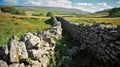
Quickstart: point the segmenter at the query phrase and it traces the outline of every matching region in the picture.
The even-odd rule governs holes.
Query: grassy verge
[[[15,35],[19,36],[23,34],[24,33],[29,31],[35,33],[33,32],[37,32],[48,28],[51,28],[51,25],[45,23],[45,21],[46,21],[48,20],[44,18],[40,19],[28,18],[30,19],[26,18],[21,19],[19,18],[14,18],[7,15],[1,13],[0,16],[0,45],[2,45],[6,44],[8,40],[11,36],[15,34]]]

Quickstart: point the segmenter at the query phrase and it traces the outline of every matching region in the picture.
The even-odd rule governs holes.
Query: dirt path
[[[47,19],[51,17],[39,16],[29,16],[17,15],[11,15],[12,17],[19,18],[46,18]]]

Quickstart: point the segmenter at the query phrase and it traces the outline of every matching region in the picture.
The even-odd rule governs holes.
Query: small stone
[[[21,67],[25,67],[24,63],[22,63],[18,66]]]
[[[12,63],[14,64],[10,64],[9,67],[19,67],[19,63]]]
[[[99,47],[98,50],[99,53],[103,55],[105,55],[105,53],[104,49],[103,49]]]
[[[6,62],[2,60],[0,60],[0,67],[8,67],[8,66]]]
[[[105,55],[104,58],[106,58],[108,60],[111,58],[107,55]]]
[[[32,59],[31,63],[32,61],[32,66],[30,67],[43,67],[39,61],[33,61]]]
[[[115,37],[107,35],[103,35],[103,38],[106,40],[116,40],[118,38],[116,37]]]
[[[105,52],[108,54],[110,54],[110,51],[106,49],[105,48]]]
[[[102,47],[104,49],[106,46],[106,44],[102,43],[100,43],[100,47]]]
[[[112,54],[110,54],[110,57],[114,59],[116,59],[116,57]]]
[[[28,48],[37,47],[39,48],[41,44],[40,38],[39,37],[32,34],[33,33],[27,32],[29,33],[25,33],[21,38],[21,40],[25,42],[26,44],[27,49]]]
[[[95,27],[93,28],[98,27],[100,26],[100,23],[96,23],[94,24],[90,27]]]
[[[33,66],[27,65],[24,67],[31,67]]]
[[[38,59],[38,61],[41,57],[41,55],[45,54],[49,54],[49,52],[45,50],[39,49],[40,50],[31,49],[33,50],[28,50],[29,57],[32,59]]]

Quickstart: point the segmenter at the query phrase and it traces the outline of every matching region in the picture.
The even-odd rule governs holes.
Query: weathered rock
[[[90,26],[92,27],[96,28],[94,27],[99,27],[100,25],[100,23],[96,23]]]
[[[103,37],[106,41],[106,39],[109,40],[114,40],[118,38],[116,37],[115,37],[107,35],[103,35]]]
[[[45,40],[45,41],[51,44],[54,44],[54,46],[56,42],[55,41],[53,38],[47,38],[43,40]]]
[[[21,37],[21,41],[22,39],[26,44],[27,49],[28,48],[32,48],[35,47],[39,48],[39,47],[41,44],[40,38],[36,36],[29,32],[27,33],[26,33]]]
[[[44,41],[43,42],[40,48],[40,49],[48,51],[53,50],[54,50],[55,45],[49,44],[48,42]]]
[[[25,66],[27,67],[31,67],[33,66],[27,65]]]
[[[39,61],[33,61],[32,59],[31,63],[32,61],[32,66],[30,67],[43,67]]]
[[[18,66],[21,67],[25,67],[24,63],[22,63]]]
[[[53,22],[53,26],[60,26],[62,24],[60,23],[59,23],[55,17],[51,17],[51,18]]]
[[[8,66],[6,62],[2,60],[0,60],[0,67],[8,67]]]
[[[67,50],[68,54],[70,57],[75,56],[75,53],[76,55],[78,51],[78,47],[72,47],[72,48]]]
[[[47,55],[43,54],[40,59],[40,61],[43,63],[41,63],[43,67],[47,67],[49,63],[49,59]]]
[[[31,59],[36,59],[40,60],[42,55],[45,54],[49,54],[49,52],[45,50],[39,49],[38,50],[32,49],[33,50],[28,50],[29,55]]]
[[[10,55],[9,53],[10,62],[19,62],[21,60],[26,60],[24,59],[28,58],[28,54],[26,48],[25,43],[20,41],[20,42],[17,40],[13,38],[10,39],[12,40],[10,40],[8,45],[9,47],[9,51]],[[14,37],[16,37],[15,35]]]
[[[8,48],[6,44],[5,46],[1,46],[0,49],[0,59],[4,60],[4,61],[8,62]]]
[[[101,55],[105,55],[105,50],[99,47],[98,49],[98,53],[103,54]]]
[[[12,63],[14,64],[10,64],[9,67],[19,67],[19,63]]]
[[[11,42],[10,40],[9,46],[9,50],[10,56],[9,54],[10,60],[10,62],[19,62],[18,52],[18,48],[17,44],[18,46],[18,41],[16,40],[12,40]]]
[[[62,28],[60,27],[53,27],[53,29],[52,29],[54,32],[55,33],[58,35],[61,35],[62,33]]]

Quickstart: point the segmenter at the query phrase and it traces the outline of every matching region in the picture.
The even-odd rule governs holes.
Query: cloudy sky
[[[85,11],[92,12],[101,11],[102,10],[111,8],[116,7],[120,7],[120,0],[0,0],[0,5],[13,5],[28,6],[44,6],[57,7],[72,8],[79,9]]]

